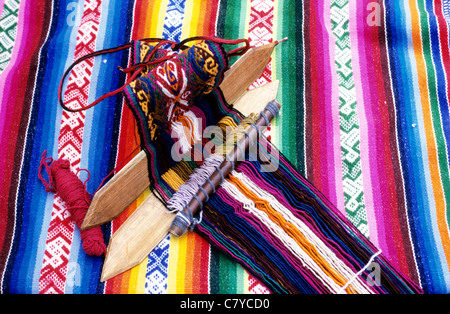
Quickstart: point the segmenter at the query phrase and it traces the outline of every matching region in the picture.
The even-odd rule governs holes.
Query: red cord
[[[158,42],[144,63],[142,62],[125,69],[119,68],[123,72],[128,74],[135,71],[126,81],[124,85],[115,90],[105,94],[90,104],[84,107],[76,109],[69,108],[64,104],[63,97],[63,85],[66,77],[76,65],[87,59],[100,55],[117,52],[132,47],[132,42],[118,47],[97,51],[86,55],[76,60],[64,73],[59,85],[58,92],[58,101],[63,109],[70,112],[78,112],[89,109],[102,101],[123,91],[142,71],[147,66],[157,64],[169,60],[177,55],[165,56],[152,61],[150,61],[159,47],[163,45],[170,44],[173,51],[186,48],[185,43],[196,40],[207,40],[222,44],[228,44],[233,45],[243,43],[245,43],[245,46],[234,49],[228,52],[228,57],[242,55],[250,48],[248,39],[229,40],[220,38],[213,36],[198,36],[183,40],[179,44],[173,41],[156,38],[147,38],[140,41],[147,42]]]

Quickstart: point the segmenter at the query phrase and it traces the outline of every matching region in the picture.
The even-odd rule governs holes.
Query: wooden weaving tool
[[[93,199],[82,225],[81,229],[84,230],[109,222],[117,217],[134,201],[141,195],[150,184],[148,176],[148,163],[146,153],[142,151],[137,155],[94,195]],[[269,100],[275,99],[269,95],[277,91],[277,85],[272,85],[253,93],[250,92],[246,93],[247,88],[261,75],[269,60],[274,48],[278,43],[287,40],[285,39],[261,46],[249,49],[229,70],[225,72],[224,78],[220,86],[225,99],[237,109],[245,116],[254,111],[252,106],[252,102],[249,102],[249,97],[253,98],[253,104],[258,101],[254,99],[255,93],[257,93],[262,97],[269,96]],[[240,97],[244,99],[238,103],[237,101]]]
[[[251,127],[247,131],[248,136],[243,136],[233,148],[230,152],[226,152],[227,159],[226,157],[221,164],[211,175],[208,182],[205,182],[202,187],[202,190],[198,189],[196,194],[179,215],[178,213],[170,227],[170,233],[178,237],[182,236],[190,226],[184,217],[195,216],[202,206],[207,200],[208,196],[214,193],[215,189],[217,189],[225,178],[230,174],[237,162],[242,160],[244,152],[249,149],[251,143],[256,143],[258,132],[255,128]],[[273,119],[280,109],[280,105],[276,100],[272,100],[261,113],[259,119],[254,124],[257,128],[267,127],[269,122]],[[270,106],[274,107],[274,109],[270,110]],[[204,190],[206,194],[202,192]]]
[[[168,233],[176,215],[167,211],[167,208],[158,200],[154,194],[150,194],[143,202],[112,236],[109,243],[102,272],[101,281],[109,279],[141,263],[156,246]],[[248,92],[235,103],[237,109],[243,108],[247,112],[252,111],[261,112],[267,103],[276,98],[278,86],[278,80],[255,89]]]

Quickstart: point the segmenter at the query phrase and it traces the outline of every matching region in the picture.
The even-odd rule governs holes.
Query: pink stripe
[[[334,121],[340,117],[334,115],[336,108],[333,108],[339,98],[335,75],[336,75],[334,59],[334,41],[330,39],[332,33],[325,31],[321,26],[326,25],[328,31],[331,31],[331,21],[325,17],[329,17],[330,6],[330,2],[327,0],[326,4],[322,1],[316,2],[316,16],[320,21],[317,25],[317,40],[316,42],[317,48],[321,53],[319,62],[321,66],[320,71],[324,81],[320,83],[322,88],[319,93],[320,101],[318,104],[313,104],[313,106],[320,106],[320,127],[321,139],[314,140],[321,148],[321,154],[315,158],[321,158],[321,164],[322,170],[320,174],[321,178],[320,180],[322,184],[321,189],[323,193],[333,204],[337,204],[337,182],[342,182],[342,171],[336,171],[336,167],[342,169],[342,163],[340,158],[336,159],[336,155],[340,155],[340,144],[336,150],[335,143],[340,141],[339,136],[339,122]],[[340,177],[335,176],[340,175]]]
[[[18,73],[13,69],[26,63],[27,59],[32,58],[24,51],[32,51],[29,45],[34,42],[33,38],[28,38],[34,34],[30,29],[34,27],[33,23],[25,23],[25,21],[31,20],[25,17],[26,12],[29,12],[31,6],[30,2],[22,1],[20,4],[18,24],[17,27],[17,34],[10,61],[0,76],[0,89],[2,92],[0,95],[0,151],[1,156],[7,156],[8,147],[11,143],[9,139],[10,135],[16,136],[16,132],[11,132],[11,125],[13,118],[13,114],[16,104],[16,89],[11,88],[9,87],[12,82],[16,82],[19,78],[14,76]],[[8,167],[8,158],[2,158],[0,162],[0,178],[4,178],[5,171],[5,167]],[[0,191],[3,187],[3,184],[9,184],[9,180],[2,180],[0,184]]]
[[[25,17],[25,13],[28,9],[27,5],[30,4],[23,0],[20,5],[22,6],[19,10],[19,15],[17,29],[17,33],[10,61],[0,76],[0,88],[2,92],[0,96],[0,139],[4,139],[3,134],[4,130],[9,130],[9,126],[7,123],[12,120],[6,118],[9,112],[14,109],[15,103],[10,101],[9,100],[11,92],[11,88],[7,88],[11,83],[16,81],[17,78],[13,77],[14,73],[12,70],[18,65],[22,64],[24,59],[28,56],[23,52],[27,44],[29,45],[30,40],[27,36],[33,34],[28,29],[34,25],[27,24],[26,26],[24,23]]]
[[[370,136],[368,145],[374,149],[369,153],[370,159],[371,166],[370,167],[373,179],[372,185],[377,192],[374,196],[374,212],[377,222],[379,221],[378,228],[381,235],[388,235],[392,234],[391,230],[389,196],[386,190],[388,179],[386,176],[385,159],[385,155],[383,147],[383,129],[390,127],[381,123],[381,114],[379,110],[379,100],[376,87],[367,82],[365,87],[373,86],[367,90],[367,96],[368,100],[365,104],[368,111],[367,117],[371,117],[368,121]],[[378,238],[380,243],[379,247],[388,258],[394,258],[395,250],[394,237],[383,236]],[[376,78],[378,73],[375,73],[372,50],[373,49],[370,45],[368,49],[365,50],[366,56],[367,71],[366,78]],[[366,23],[363,24],[367,34],[370,34],[375,26],[370,26]],[[364,36],[367,40],[368,44],[372,42],[370,36]],[[364,11],[360,7],[359,12]],[[388,128],[385,132],[389,132]]]
[[[0,0],[0,17],[3,12],[4,6],[4,0]]]
[[[371,27],[366,22],[366,9],[365,4],[359,2],[359,6],[353,7],[356,17],[350,21],[359,21],[360,24],[356,26],[352,24],[353,30],[358,29],[364,33],[354,34],[367,40],[359,42],[358,53],[360,67],[359,78],[354,80],[361,83],[357,87],[362,94],[362,102],[358,101],[357,107],[361,114],[363,125],[363,131],[361,131],[361,157],[364,189],[366,201],[366,210],[368,214],[370,238],[383,252],[387,256],[392,256],[395,245],[391,237],[379,237],[378,235],[391,234],[390,229],[390,218],[384,216],[390,212],[383,209],[389,208],[389,202],[387,193],[383,193],[385,190],[387,181],[384,163],[383,138],[383,130],[379,127],[388,127],[381,124],[381,118],[378,106],[379,101],[376,88],[370,88],[371,84],[370,80],[376,77],[373,60],[371,41]],[[377,191],[376,195],[372,191]]]
[[[315,171],[314,182],[316,184],[316,175],[320,177],[318,185],[323,194],[332,202],[336,201],[336,196],[334,193],[334,189],[330,187],[334,177],[334,164],[332,151],[329,150],[330,134],[333,130],[329,130],[329,125],[327,121],[330,117],[329,106],[331,98],[331,93],[329,85],[331,81],[331,75],[329,53],[329,37],[327,33],[321,26],[325,24],[323,11],[324,9],[324,3],[321,1],[317,1],[314,6],[315,10],[310,13],[315,15],[317,23],[314,30],[316,33],[316,40],[311,42],[312,48],[318,51],[316,63],[317,67],[317,102],[312,103],[313,108],[318,106],[318,110],[315,110],[317,124],[313,124],[313,128],[320,132],[320,138],[313,138],[314,145],[318,145],[320,148],[318,154],[312,157],[320,160],[320,172]]]
[[[370,170],[370,174],[372,189],[371,191],[380,191],[380,174],[377,162],[379,147],[378,139],[373,136],[377,133],[376,131],[379,126],[375,124],[375,120],[372,118],[376,116],[372,109],[372,105],[376,100],[376,95],[372,94],[371,85],[368,78],[373,78],[374,74],[370,66],[372,64],[371,57],[371,49],[370,45],[366,49],[366,42],[370,44],[370,37],[367,41],[361,41],[361,45],[359,51],[359,55],[364,59],[361,63],[361,76],[360,76],[364,101],[362,105],[367,111],[365,117],[372,117],[366,120],[367,124],[366,136],[364,145],[367,149],[365,159],[368,162],[366,170]],[[377,232],[382,235],[386,234],[385,223],[383,215],[379,215],[380,211],[383,207],[383,201],[378,192],[377,195],[372,195],[372,207],[371,209],[377,223]],[[378,237],[378,246],[386,253],[385,251],[388,246],[386,242],[386,237]],[[360,17],[363,24],[362,29],[365,30],[364,35],[369,32],[368,25],[366,25],[364,15],[360,14],[359,19]],[[356,12],[365,12],[366,8],[362,5],[360,5]]]

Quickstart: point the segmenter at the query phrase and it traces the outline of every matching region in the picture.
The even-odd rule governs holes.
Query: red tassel
[[[62,159],[54,161],[50,158],[45,158],[46,150],[42,156],[41,163],[39,169],[39,179],[43,182],[46,187],[46,191],[56,192],[64,200],[72,218],[80,229],[91,202],[91,196],[86,190],[85,184],[70,170],[70,164],[68,160]],[[89,255],[100,256],[106,253],[106,246],[104,242],[103,234],[100,226],[85,230],[80,230],[83,250]],[[41,168],[44,165],[49,176],[49,184],[44,180],[41,174]]]

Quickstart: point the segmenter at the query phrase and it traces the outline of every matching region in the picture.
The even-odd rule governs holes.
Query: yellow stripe
[[[161,38],[162,36],[165,18],[168,2],[168,0],[162,0],[158,1],[155,1],[153,5],[149,5],[147,12],[152,12],[147,15],[150,15],[146,22],[145,28],[145,32],[143,37],[152,37]]]
[[[139,265],[132,268],[130,275],[129,282],[129,288],[128,293],[131,294],[144,294],[145,292],[145,287],[146,271],[148,262],[148,258],[145,258]]]
[[[250,287],[249,278],[249,274],[244,268],[244,278],[243,287],[242,287],[243,289],[241,293],[244,294],[249,294],[249,285]]]
[[[192,37],[191,32],[191,30],[192,20],[196,21],[195,20],[194,4],[195,0],[187,0],[185,6],[185,11],[182,29],[181,40],[191,37]]]
[[[168,293],[177,294],[183,294],[185,290],[185,277],[186,269],[185,264],[186,258],[187,240],[188,236],[184,236],[179,238],[172,236],[170,238],[168,276]]]
[[[159,14],[157,26],[156,24],[156,32],[155,37],[162,38],[163,30],[165,22],[165,18],[168,4],[169,0],[161,0],[159,11],[163,14]]]
[[[192,17],[192,21],[191,21],[190,25],[193,25],[190,28],[190,37],[196,36],[202,34],[198,34],[197,26],[202,14],[201,9],[201,2],[198,0],[194,0],[193,9],[192,14],[191,12]]]

